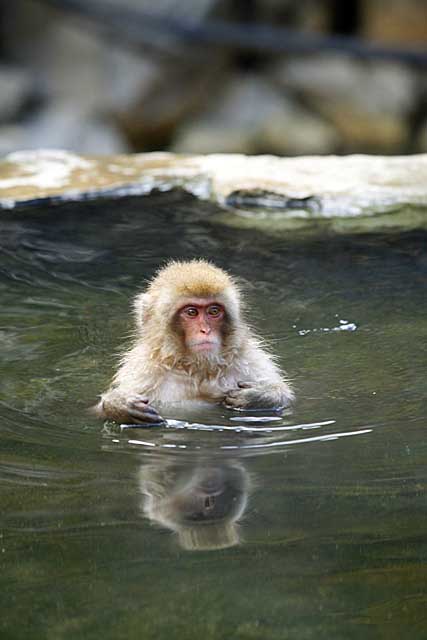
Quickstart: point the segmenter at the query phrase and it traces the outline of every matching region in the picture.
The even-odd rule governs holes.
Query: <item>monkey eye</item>
[[[189,317],[195,317],[198,315],[198,311],[197,308],[193,307],[188,307],[184,309],[184,313]]]
[[[208,308],[208,314],[213,317],[217,317],[221,314],[222,310],[223,309],[219,306],[217,305],[213,305]]]

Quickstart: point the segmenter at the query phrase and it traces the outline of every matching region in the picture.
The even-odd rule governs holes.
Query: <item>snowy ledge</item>
[[[202,156],[183,156],[166,153],[154,153],[112,156],[82,156],[59,150],[17,151],[0,161],[0,208],[11,208],[31,202],[46,199],[55,201],[72,200],[109,195],[117,196],[149,193],[152,189],[169,190],[177,186],[200,198],[233,208],[234,212],[260,210],[278,212],[288,218],[344,218],[382,214],[399,210],[409,205],[418,208],[427,207],[427,154],[389,157],[360,155],[344,156],[312,156],[288,158],[218,154]],[[427,209],[422,215],[427,217]]]

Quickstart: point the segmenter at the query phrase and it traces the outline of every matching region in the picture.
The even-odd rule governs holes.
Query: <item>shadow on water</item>
[[[222,226],[213,207],[177,192],[141,198],[67,204],[2,213],[0,248],[0,339],[2,354],[0,365],[0,513],[0,634],[2,638],[199,638],[405,638],[425,639],[427,633],[426,390],[427,237],[422,231],[395,236],[335,237],[319,228],[316,237],[268,237],[244,229],[238,233]],[[247,292],[250,321],[260,328],[295,383],[298,398],[295,407],[281,416],[237,414],[218,407],[185,415],[167,414],[167,428],[140,429],[96,422],[86,411],[109,381],[131,330],[130,299],[166,258],[189,258],[206,256],[240,277]]]

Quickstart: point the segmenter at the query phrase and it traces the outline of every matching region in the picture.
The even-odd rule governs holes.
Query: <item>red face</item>
[[[210,352],[217,351],[222,345],[222,328],[224,323],[225,315],[224,307],[213,299],[192,299],[183,307],[178,311],[178,319],[184,335],[185,344],[188,349],[193,352]]]

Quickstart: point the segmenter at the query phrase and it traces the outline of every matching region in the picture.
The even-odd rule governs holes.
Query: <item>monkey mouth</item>
[[[218,348],[218,343],[214,341],[204,340],[206,341],[195,342],[191,344],[191,349],[198,352],[201,351],[209,351],[214,350]]]

